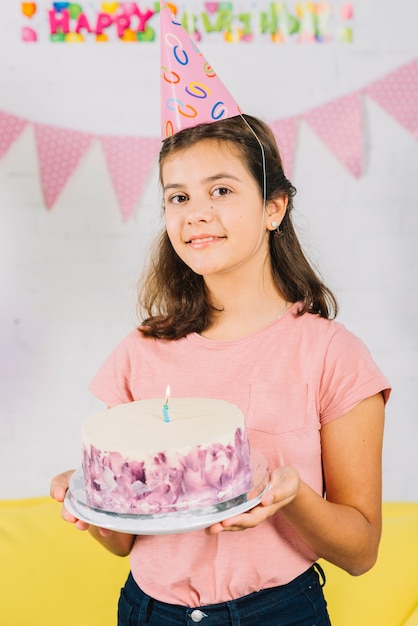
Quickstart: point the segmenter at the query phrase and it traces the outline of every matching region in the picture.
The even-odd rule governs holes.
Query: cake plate
[[[71,477],[64,503],[67,510],[78,519],[94,526],[129,534],[142,535],[159,535],[183,533],[206,528],[216,523],[245,512],[259,504],[264,494],[270,488],[268,465],[264,456],[258,451],[251,452],[253,470],[252,485],[250,490],[233,499],[211,505],[197,510],[152,514],[122,514],[100,510],[89,506],[87,502],[83,471],[81,467],[77,469]]]

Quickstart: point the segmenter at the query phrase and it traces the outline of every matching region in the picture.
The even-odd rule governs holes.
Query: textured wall
[[[150,241],[159,223],[159,197],[155,167],[131,220],[123,222],[98,143],[93,144],[53,209],[47,211],[43,204],[33,130],[29,125],[0,162],[0,248],[1,306],[0,347],[1,367],[0,390],[0,498],[47,494],[50,477],[59,470],[79,464],[79,430],[84,419],[101,406],[86,390],[89,379],[115,344],[136,324],[135,303],[136,282]],[[385,499],[418,500],[417,409],[418,364],[417,279],[418,220],[418,142],[370,100],[365,100],[366,162],[364,175],[356,180],[335,159],[304,122],[300,123],[293,175],[298,191],[296,202],[298,228],[308,253],[341,300],[340,320],[364,340],[395,388],[388,408],[384,458],[384,493]],[[107,45],[21,44],[18,37],[20,19],[15,7],[2,7],[0,26],[0,109],[36,121],[96,133],[159,134],[158,44]],[[346,46],[337,43],[308,45],[259,43],[230,45],[202,41],[201,47],[243,108],[268,120],[302,113],[309,108],[358,89],[417,56],[418,45],[413,24],[418,21],[418,6],[411,1],[395,3],[385,0],[372,0],[367,3],[356,2],[355,43]]]

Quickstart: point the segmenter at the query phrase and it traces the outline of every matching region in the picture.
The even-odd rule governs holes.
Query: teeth
[[[214,237],[207,237],[205,238],[196,238],[189,241],[192,243],[198,243],[203,242],[210,241],[214,239]]]

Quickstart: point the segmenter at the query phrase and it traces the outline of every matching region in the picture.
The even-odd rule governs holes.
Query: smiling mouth
[[[225,239],[225,237],[219,236],[207,236],[203,237],[195,237],[187,241],[186,240],[186,244],[202,244],[214,241],[218,241],[224,239]]]

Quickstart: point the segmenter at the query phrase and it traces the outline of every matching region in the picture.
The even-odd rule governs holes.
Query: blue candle
[[[168,385],[166,389],[166,395],[165,402],[163,406],[163,417],[165,422],[170,422],[170,419],[168,411],[168,403],[170,395],[170,386]]]
[[[163,413],[164,421],[166,422],[170,422],[170,418],[168,412],[168,406],[169,405],[165,404],[163,406]]]

